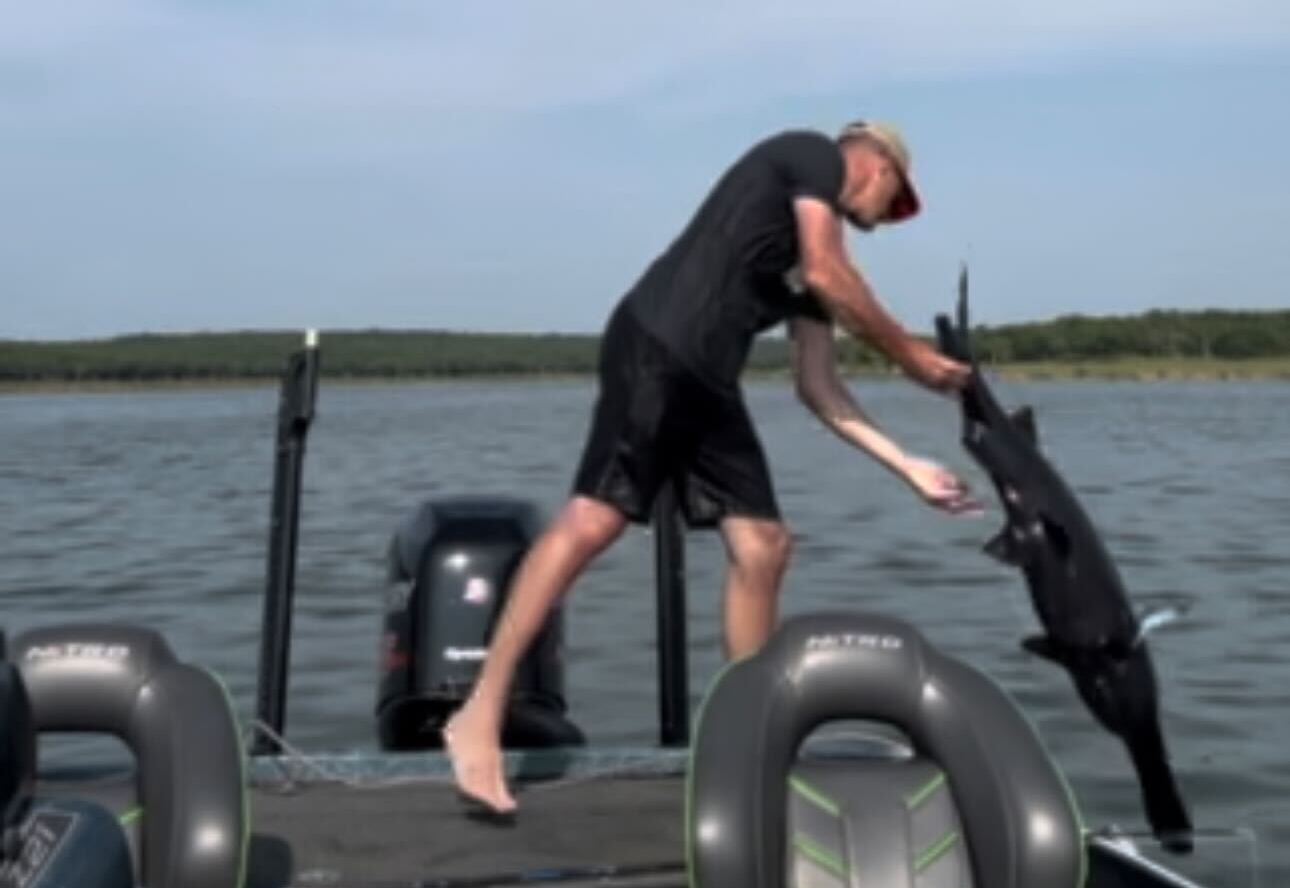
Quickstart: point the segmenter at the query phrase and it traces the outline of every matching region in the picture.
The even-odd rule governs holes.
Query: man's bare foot
[[[442,731],[444,747],[452,762],[457,789],[463,796],[486,806],[498,814],[511,814],[518,805],[507,789],[502,754],[497,732],[472,713],[468,704],[449,719]]]

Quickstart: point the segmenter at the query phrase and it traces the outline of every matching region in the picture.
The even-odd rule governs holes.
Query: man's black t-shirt
[[[844,179],[844,162],[837,143],[821,133],[789,130],[759,142],[730,167],[714,186],[686,228],[623,298],[642,327],[700,378],[717,389],[735,388],[755,336],[793,316],[804,315],[827,321],[827,314],[810,292],[789,286],[785,277],[799,262],[794,199],[801,196],[817,197],[841,213],[838,202]]]

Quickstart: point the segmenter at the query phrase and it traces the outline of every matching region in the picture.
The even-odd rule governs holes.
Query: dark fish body
[[[966,269],[961,276],[957,326],[942,315],[936,319],[941,351],[972,366],[971,380],[961,395],[964,446],[990,477],[1005,512],[1006,525],[984,548],[991,556],[1022,571],[1044,634],[1024,639],[1022,647],[1063,667],[1097,721],[1124,741],[1137,773],[1149,824],[1159,839],[1173,851],[1191,851],[1191,821],[1170,767],[1159,720],[1157,681],[1142,626],[1131,605],[1118,569],[1084,509],[1039,448],[1034,416],[1027,407],[1009,414],[997,402],[976,365],[968,335]]]

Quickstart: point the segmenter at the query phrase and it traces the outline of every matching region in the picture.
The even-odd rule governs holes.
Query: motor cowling
[[[381,678],[376,711],[380,743],[384,749],[428,749],[442,746],[440,730],[449,716],[465,701],[479,672],[513,577],[538,531],[538,511],[527,501],[505,498],[460,497],[423,502],[397,529],[390,543],[387,597],[381,651]],[[566,718],[562,657],[563,617],[557,606],[520,662],[513,682],[501,741],[505,748],[529,748],[580,745],[586,741],[581,731]]]

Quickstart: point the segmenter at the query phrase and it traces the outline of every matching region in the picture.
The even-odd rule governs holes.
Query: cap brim
[[[921,210],[921,201],[914,185],[908,176],[901,176],[904,186],[894,199],[887,215],[887,222],[900,222],[916,216]]]

